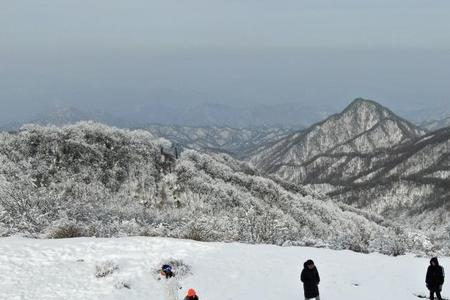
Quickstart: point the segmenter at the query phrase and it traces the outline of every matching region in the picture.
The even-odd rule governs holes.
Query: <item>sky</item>
[[[298,103],[323,109],[329,107],[341,109],[356,97],[370,98],[403,113],[425,110],[438,111],[450,108],[450,1],[386,0],[369,1],[351,0],[272,1],[260,0],[192,0],[188,1],[160,0],[93,0],[89,1],[73,0],[0,0],[0,123],[20,120],[54,107],[71,106],[87,109],[108,109],[122,103],[161,101],[206,102],[247,106],[263,104]]]

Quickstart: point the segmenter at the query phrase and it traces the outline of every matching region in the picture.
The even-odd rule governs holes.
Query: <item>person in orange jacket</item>
[[[199,300],[198,296],[197,295],[195,290],[191,288],[190,290],[189,288],[187,295],[184,299],[185,300]]]

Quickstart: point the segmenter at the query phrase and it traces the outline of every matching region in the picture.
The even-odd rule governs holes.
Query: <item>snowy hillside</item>
[[[181,240],[142,237],[138,238],[104,239],[86,238],[58,240],[38,240],[14,238],[0,238],[0,298],[11,300],[17,299],[26,300],[125,300],[162,299],[162,283],[156,280],[158,267],[168,261],[176,260],[190,267],[190,273],[179,279],[182,286],[181,295],[185,295],[188,288],[196,288],[201,300],[230,300],[241,299],[256,300],[303,299],[302,287],[299,279],[304,260],[311,259],[315,261],[321,276],[320,291],[323,299],[344,300],[353,299],[376,300],[385,299],[408,300],[417,299],[414,294],[426,294],[424,281],[429,259],[410,256],[391,257],[378,254],[359,254],[349,251],[336,251],[324,249],[295,247],[281,247],[265,245],[246,245],[235,243],[204,243]],[[96,268],[108,266],[108,261],[114,273],[98,278]],[[448,269],[450,259],[442,257],[441,264]],[[448,284],[444,284],[444,296],[449,295]]]
[[[400,145],[385,153],[375,153],[360,159],[359,164],[363,169],[359,172],[355,172],[348,176],[336,176],[336,190],[328,194],[347,202],[400,220],[399,215],[408,215],[407,222],[411,224],[411,216],[416,219],[415,223],[422,223],[427,225],[423,227],[437,227],[447,224],[450,219],[447,200],[450,196],[450,128],[445,128],[425,135],[413,142]]]
[[[372,251],[401,255],[406,249],[428,251],[421,246],[404,242],[409,233],[373,214],[338,205],[328,199],[308,192],[300,186],[294,186],[280,180],[260,176],[257,171],[246,164],[223,154],[207,155],[191,150],[184,152],[179,159],[166,155],[164,148],[170,146],[167,141],[156,139],[149,132],[121,130],[94,123],[81,123],[72,126],[56,127],[29,126],[15,134],[0,134],[0,235],[6,236],[16,234],[38,237],[69,237],[90,236],[103,237],[131,235],[163,236],[208,241],[238,241],[256,243],[312,245],[365,252]]]

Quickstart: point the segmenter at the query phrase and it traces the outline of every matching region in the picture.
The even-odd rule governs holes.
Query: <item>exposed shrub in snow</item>
[[[211,240],[212,235],[211,234],[211,228],[209,228],[200,223],[195,221],[192,221],[188,223],[184,229],[184,233],[183,238],[188,239],[199,241],[207,241]]]
[[[80,228],[75,224],[66,224],[68,225],[63,225],[52,230],[51,234],[48,236],[55,239],[70,238],[86,236],[84,230]]]
[[[379,252],[383,254],[395,256],[404,255],[407,249],[407,244],[406,235],[399,230],[395,231],[390,231],[386,234],[380,237],[376,237],[370,241],[369,251],[374,251]]]
[[[114,283],[114,287],[117,289],[121,289],[125,288],[127,289],[131,289],[131,284],[127,281],[123,280],[119,280],[121,281],[118,281]]]
[[[119,270],[119,266],[115,263],[112,261],[105,261],[96,265],[95,270],[95,276],[98,278],[103,278],[108,276],[112,274],[116,271]]]

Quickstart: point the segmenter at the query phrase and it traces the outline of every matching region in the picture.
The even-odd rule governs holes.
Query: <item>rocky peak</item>
[[[341,113],[336,115],[333,119],[352,125],[354,128],[354,130],[363,132],[370,129],[379,123],[387,120],[403,122],[404,123],[411,127],[416,127],[411,123],[407,122],[396,115],[389,109],[374,101],[361,98],[357,98]]]
[[[418,127],[394,114],[392,111],[373,101],[360,98],[356,98],[343,112],[331,116],[325,120],[312,126],[306,130],[295,133],[274,144],[268,146],[253,157],[251,161],[258,167],[270,173],[274,172],[285,178],[298,180],[297,174],[305,172],[297,170],[302,168],[305,163],[318,156],[328,156],[342,153],[367,154],[379,149],[386,149],[406,141],[414,139],[426,133]]]

